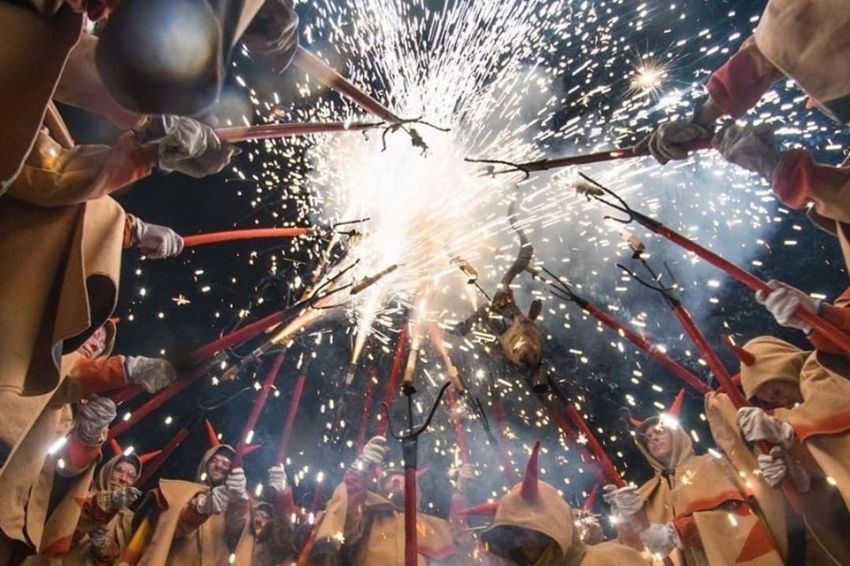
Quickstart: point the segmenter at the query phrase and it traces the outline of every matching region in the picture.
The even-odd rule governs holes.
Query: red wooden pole
[[[397,385],[401,372],[404,355],[408,340],[408,326],[406,321],[405,321],[400,332],[396,347],[384,400],[384,404],[390,406],[394,397],[397,392]],[[389,423],[384,419],[379,422],[377,429],[377,435],[381,436],[385,436]]]
[[[618,487],[623,487],[625,482],[617,471],[606,452],[597,439],[584,420],[572,404],[568,403],[564,403],[567,412],[571,419],[587,440],[587,443],[594,455],[596,459],[605,470],[611,481]]]
[[[305,363],[299,375],[291,398],[290,405],[278,450],[277,457],[277,462],[281,463],[285,461],[291,435],[295,422],[307,375],[307,364]]]
[[[276,139],[293,136],[325,133],[346,132],[357,132],[380,126],[380,123],[340,122],[325,122],[321,123],[295,123],[269,124],[241,127],[232,127],[216,129],[215,132],[220,140],[231,143],[253,140]]]
[[[457,399],[454,386],[450,386],[448,390],[448,400],[451,420],[455,429],[456,441],[460,460],[462,464],[467,464],[469,460],[469,456],[462,424],[460,417],[457,412]]]
[[[285,358],[284,353],[278,353],[275,358],[263,382],[262,387],[244,426],[232,459],[231,468],[237,468],[241,466],[242,460],[248,443],[248,437],[252,432],[258,422],[259,416],[267,400],[271,388],[279,373]]]
[[[217,232],[185,236],[183,237],[184,247],[189,248],[204,245],[217,243],[252,239],[293,237],[305,235],[309,233],[308,228],[266,228],[262,229],[248,229]]]
[[[361,450],[365,443],[366,439],[365,437],[368,425],[370,413],[371,413],[372,399],[376,384],[377,368],[373,368],[369,371],[366,389],[364,396],[364,401],[359,425],[357,445],[357,453]]]
[[[679,301],[674,299],[671,305],[673,311],[679,321],[706,361],[710,369],[715,375],[721,384],[732,378],[726,369],[723,363],[714,349],[710,345],[704,334],[700,331],[690,314]]]
[[[145,465],[142,474],[136,482],[136,487],[142,487],[158,470],[164,463],[174,452],[191,432],[191,427],[187,426],[179,430],[176,435],[172,438],[162,450],[150,463]]]

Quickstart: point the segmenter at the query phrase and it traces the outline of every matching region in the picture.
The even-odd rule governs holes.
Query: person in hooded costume
[[[651,418],[637,424],[636,445],[655,471],[655,476],[639,488],[606,486],[603,497],[618,517],[620,540],[637,548],[644,547],[656,557],[670,557],[676,563],[687,566],[732,565],[777,566],[785,564],[769,532],[762,520],[748,487],[741,482],[734,467],[720,454],[695,455],[690,437],[676,421],[683,398],[682,391],[671,407],[669,415]]]
[[[835,486],[846,507],[850,509],[850,410],[850,364],[845,356],[834,355],[820,351],[807,352],[776,338],[763,336],[751,340],[742,348],[750,357],[749,363],[741,364],[741,385],[748,400],[759,406],[739,408],[737,419],[742,434],[747,441],[763,440],[784,449],[775,459],[780,460],[785,451],[817,479],[823,479]],[[771,462],[759,459],[765,475],[772,472],[765,469]],[[787,466],[777,472],[791,474],[797,470]]]
[[[143,114],[193,116],[207,109],[216,101],[229,68],[231,50],[240,39],[253,53],[262,54],[277,73],[288,66],[298,46],[297,28],[298,18],[289,0],[67,0],[1,0],[0,5],[0,37],[5,38],[0,49],[0,100],[4,101],[0,122],[4,124],[4,135],[0,142],[0,196],[4,193],[19,174],[25,157],[32,152],[39,128],[57,115],[52,99],[106,116],[122,129],[131,128]],[[96,21],[109,16],[99,39],[84,32],[86,19]]]
[[[127,455],[118,454],[99,467],[96,473],[94,482],[85,497],[75,502],[81,509],[76,529],[66,526],[65,537],[72,537],[70,552],[54,558],[41,555],[27,558],[21,566],[112,566],[129,540],[133,515],[129,508],[142,494],[134,486],[142,471],[144,458],[132,453]]]
[[[809,95],[810,101],[829,117],[842,124],[850,124],[850,42],[847,31],[850,27],[850,6],[842,0],[769,0],[754,35],[745,41],[737,53],[711,76],[706,86],[708,96],[690,119],[676,120],[662,125],[638,145],[647,147],[660,163],[687,158],[687,152],[680,144],[712,137],[712,126],[721,116],[741,117],[757,103],[774,82],[785,77],[792,79]],[[835,224],[849,222],[850,161],[838,167],[816,163],[807,149],[797,149],[781,152],[777,149],[772,128],[768,123],[755,126],[732,126],[718,133],[712,143],[728,161],[760,174],[772,185],[774,193],[787,206],[798,210],[814,203],[819,224],[846,241],[845,228]]]
[[[324,566],[345,564],[349,566],[403,566],[405,553],[404,476],[396,471],[387,471],[379,482],[380,494],[368,491],[368,482],[382,463],[387,450],[385,437],[376,436],[365,444],[354,464],[346,472],[344,482],[337,487],[327,505],[322,521],[317,527],[314,544],[308,558],[308,566]],[[421,513],[416,513],[418,565],[452,563],[457,551],[452,532],[452,527],[448,521]]]
[[[726,392],[712,392],[705,396],[705,412],[715,443],[734,466],[753,494],[767,526],[787,564],[804,564],[812,566],[850,565],[850,540],[845,536],[850,529],[850,516],[835,488],[827,483],[823,474],[808,454],[803,454],[803,459],[810,463],[811,473],[782,448],[774,447],[769,454],[762,454],[745,441],[737,422],[737,409]],[[781,351],[773,350],[774,355],[761,359],[758,371],[767,375],[800,372],[802,358],[793,346],[772,338],[764,338],[757,341],[754,350],[770,350],[778,346]],[[802,510],[802,515],[791,505],[781,487],[785,479],[789,477],[798,495],[791,495]],[[743,365],[752,366],[757,359],[751,353],[737,346],[731,346]],[[780,355],[783,349],[788,355]]]
[[[200,462],[193,482],[161,479],[158,488],[149,493],[136,512],[133,523],[133,534],[117,565],[174,566],[227,566],[248,520],[249,502],[244,471],[240,468],[231,469],[231,460],[236,452],[230,445],[218,444],[207,450]]]
[[[13,552],[8,548],[17,547],[16,554],[24,555],[36,552],[48,555],[62,554],[70,548],[70,540],[65,537],[69,525],[72,533],[79,516],[79,506],[70,502],[87,492],[108,426],[116,414],[115,404],[107,398],[96,397],[95,393],[136,383],[152,392],[175,381],[176,373],[166,361],[142,357],[110,356],[115,336],[115,324],[110,320],[89,338],[75,353],[62,358],[63,379],[54,393],[25,398],[8,391],[0,391],[0,410],[4,415],[0,429],[0,505],[5,510],[0,515],[0,558]],[[60,453],[55,447],[66,437],[66,442]],[[71,406],[78,401],[76,415]]]
[[[538,480],[538,466],[537,461],[540,445],[537,441],[530,457],[523,482],[514,486],[498,503],[493,524],[481,534],[481,540],[487,553],[516,566],[645,566],[646,562],[637,550],[615,542],[603,542],[590,546],[582,542],[574,517],[573,511],[552,485]]]
[[[293,494],[286,477],[284,466],[281,464],[268,469],[268,488],[270,492],[268,500],[255,503],[251,508],[251,519],[243,532],[236,550],[234,564],[238,566],[274,566],[294,562],[296,558],[294,519],[300,513],[294,502]]]

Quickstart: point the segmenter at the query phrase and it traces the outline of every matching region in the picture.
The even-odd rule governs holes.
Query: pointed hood
[[[218,445],[210,447],[204,454],[196,471],[195,480],[197,482],[212,486],[210,485],[209,478],[205,475],[207,462],[216,454],[221,453],[232,459],[235,454],[235,450],[232,446],[225,444],[218,444]]]
[[[752,401],[758,388],[768,382],[776,380],[799,384],[799,377],[804,363],[811,353],[782,340],[768,336],[760,336],[751,340],[744,345],[744,349],[754,357],[754,363],[750,365],[741,364],[741,384],[747,399]]]
[[[516,548],[512,528],[522,528],[538,532],[552,539],[555,547],[548,550],[544,556],[556,555],[550,563],[555,564],[579,562],[586,551],[576,528],[572,510],[552,485],[538,480],[537,456],[540,446],[537,442],[530,458],[523,481],[515,486],[500,500],[492,526],[483,532],[481,537],[491,553],[507,559]]]
[[[651,417],[642,421],[632,420],[633,424],[637,423],[635,430],[635,442],[641,452],[656,472],[661,473],[671,470],[675,470],[683,461],[689,458],[694,454],[691,439],[681,426],[664,423],[660,417]],[[645,433],[649,428],[656,426],[663,426],[672,432],[672,449],[670,461],[670,465],[666,466],[652,455],[648,449]],[[684,390],[680,390],[667,412],[666,415],[677,421],[680,414],[684,398]]]
[[[127,462],[133,465],[136,469],[137,475],[137,479],[141,476],[143,467],[140,459],[134,452],[128,455],[120,454],[113,457],[102,465],[96,473],[93,484],[93,488],[98,491],[109,491],[115,488],[110,481],[111,474],[115,466],[121,462]]]
[[[117,327],[116,325],[117,319],[109,319],[104,323],[103,327],[106,333],[103,352],[97,357],[108,358],[112,353],[115,344],[117,333]]]

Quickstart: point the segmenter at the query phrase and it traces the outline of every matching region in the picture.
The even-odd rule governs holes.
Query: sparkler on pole
[[[686,368],[661,351],[644,337],[624,325],[592,303],[578,295],[566,284],[544,267],[544,271],[550,275],[555,281],[554,288],[549,291],[562,300],[573,302],[589,314],[624,336],[636,346],[646,352],[683,381],[698,391],[704,394],[713,391],[710,387]]]
[[[693,253],[700,258],[721,270],[754,291],[762,291],[769,294],[772,290],[767,283],[756,276],[663,224],[633,209],[615,193],[585,175],[581,174],[583,178],[592,183],[599,192],[587,192],[588,196],[627,215],[625,219],[609,217],[613,220],[626,224],[635,221],[656,234]],[[850,354],[850,337],[838,328],[821,317],[799,306],[793,315],[812,327],[846,352]],[[613,198],[616,202],[608,201],[605,196]]]
[[[204,245],[231,241],[266,238],[272,238],[293,237],[305,235],[309,233],[308,228],[268,228],[266,229],[249,229],[218,232],[185,236],[183,237],[184,247],[189,248]]]
[[[269,124],[239,127],[220,128],[215,130],[216,135],[224,142],[235,143],[252,140],[277,139],[285,137],[325,133],[366,131],[384,125],[379,122],[366,123],[358,122],[326,122],[322,123],[297,123]]]
[[[377,380],[377,368],[373,367],[369,372],[368,376],[367,383],[359,425],[357,443],[356,447],[358,454],[365,443],[365,439],[372,403],[372,399]]]
[[[395,396],[398,382],[401,372],[404,354],[407,347],[408,339],[408,325],[406,319],[402,325],[399,335],[391,367],[383,405],[389,406]],[[378,425],[376,435],[385,436],[389,424],[387,419],[382,419]]]
[[[572,156],[554,159],[547,159],[522,163],[514,163],[502,160],[472,159],[465,159],[469,162],[496,165],[504,165],[509,169],[494,171],[490,174],[500,174],[518,172],[523,172],[527,176],[531,173],[559,168],[649,156],[651,152],[646,148],[638,145],[626,148],[609,150],[588,154]],[[687,152],[711,149],[711,138],[680,144]]]
[[[469,460],[469,454],[467,448],[463,426],[458,410],[457,401],[457,395],[453,386],[448,389],[448,399],[450,415],[455,431],[455,436],[459,458],[462,464],[467,464]]]
[[[249,436],[251,436],[259,418],[261,412],[267,400],[271,388],[279,373],[285,358],[285,354],[281,352],[275,358],[264,380],[259,394],[246,421],[241,434],[232,459],[231,468],[237,468],[241,466],[242,460],[245,450],[249,443]]]

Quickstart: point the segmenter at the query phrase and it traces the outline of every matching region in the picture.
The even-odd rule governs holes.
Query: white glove
[[[289,491],[289,486],[284,466],[281,464],[269,468],[268,472],[268,486],[272,489],[281,494]]]
[[[740,126],[734,124],[718,132],[712,140],[712,146],[729,162],[754,172],[758,173],[768,181],[772,183],[775,171],[781,155],[776,148],[773,129],[770,124],[762,123],[755,127],[750,125]]]
[[[247,492],[247,482],[246,477],[242,468],[234,468],[229,473],[224,484],[228,492],[229,500],[234,501],[240,499],[246,500],[250,498]]]
[[[200,494],[194,499],[192,503],[195,509],[199,514],[206,515],[210,515],[223,513],[227,509],[229,502],[228,490],[224,485],[220,485],[213,488],[207,493]]]
[[[371,467],[380,466],[383,462],[385,456],[388,449],[386,446],[386,438],[382,436],[375,436],[366,443],[351,468],[356,471],[363,471]]]
[[[769,454],[760,454],[757,458],[761,472],[766,481],[770,487],[775,488],[779,486],[790,472],[792,480],[797,488],[799,492],[807,492],[811,485],[811,474],[798,463],[789,457],[783,448],[779,446],[775,446]]]
[[[176,171],[195,178],[201,178],[221,171],[240,150],[232,144],[223,144],[213,130],[208,126],[188,117],[172,116],[162,116],[165,136],[158,141],[158,167],[165,171]]]
[[[665,557],[671,553],[676,548],[684,548],[679,536],[676,530],[671,523],[660,524],[658,523],[651,523],[647,528],[640,533],[640,538],[644,545],[653,555]]]
[[[636,486],[626,486],[618,489],[615,485],[610,484],[603,487],[603,499],[611,507],[614,514],[621,515],[626,519],[630,518],[637,514],[643,507],[643,503],[638,495]]]
[[[91,545],[91,555],[96,558],[101,558],[105,556],[108,548],[109,538],[108,528],[105,526],[101,527],[97,527],[89,533]]]
[[[160,259],[178,255],[182,252],[184,244],[182,237],[170,228],[163,226],[144,222],[140,218],[135,218],[134,239],[137,243],[136,245],[149,259]]]
[[[129,383],[136,384],[140,386],[149,393],[154,393],[174,383],[178,378],[177,372],[173,366],[167,360],[160,358],[151,358],[143,356],[126,356],[124,360],[124,366],[126,378]]]
[[[795,436],[793,428],[786,422],[780,421],[765,413],[762,409],[754,407],[743,407],[738,410],[737,415],[738,424],[745,439],[752,442],[764,440],[772,444],[781,446],[787,450],[792,446]]]
[[[114,511],[129,507],[131,505],[140,497],[142,492],[138,489],[134,487],[125,487],[110,491],[110,509]]]
[[[770,280],[767,285],[774,290],[768,294],[758,290],[755,295],[757,302],[764,305],[780,325],[801,330],[807,334],[812,330],[810,325],[805,323],[795,316],[795,312],[799,306],[813,314],[817,314],[820,305],[820,301],[813,299],[800,290],[777,280]]]
[[[704,127],[689,120],[678,120],[660,125],[656,130],[637,144],[636,149],[639,151],[647,149],[658,162],[663,165],[672,160],[682,160],[688,158],[688,151],[681,147],[682,144],[702,139],[707,139],[711,137],[711,131]]]
[[[78,410],[75,418],[74,427],[81,441],[89,445],[98,445],[102,443],[109,425],[117,417],[117,411],[115,403],[110,398],[91,395],[85,403],[78,404]]]
[[[465,494],[469,492],[477,477],[476,471],[477,469],[476,465],[467,463],[460,466],[457,473],[456,491],[461,494]]]

